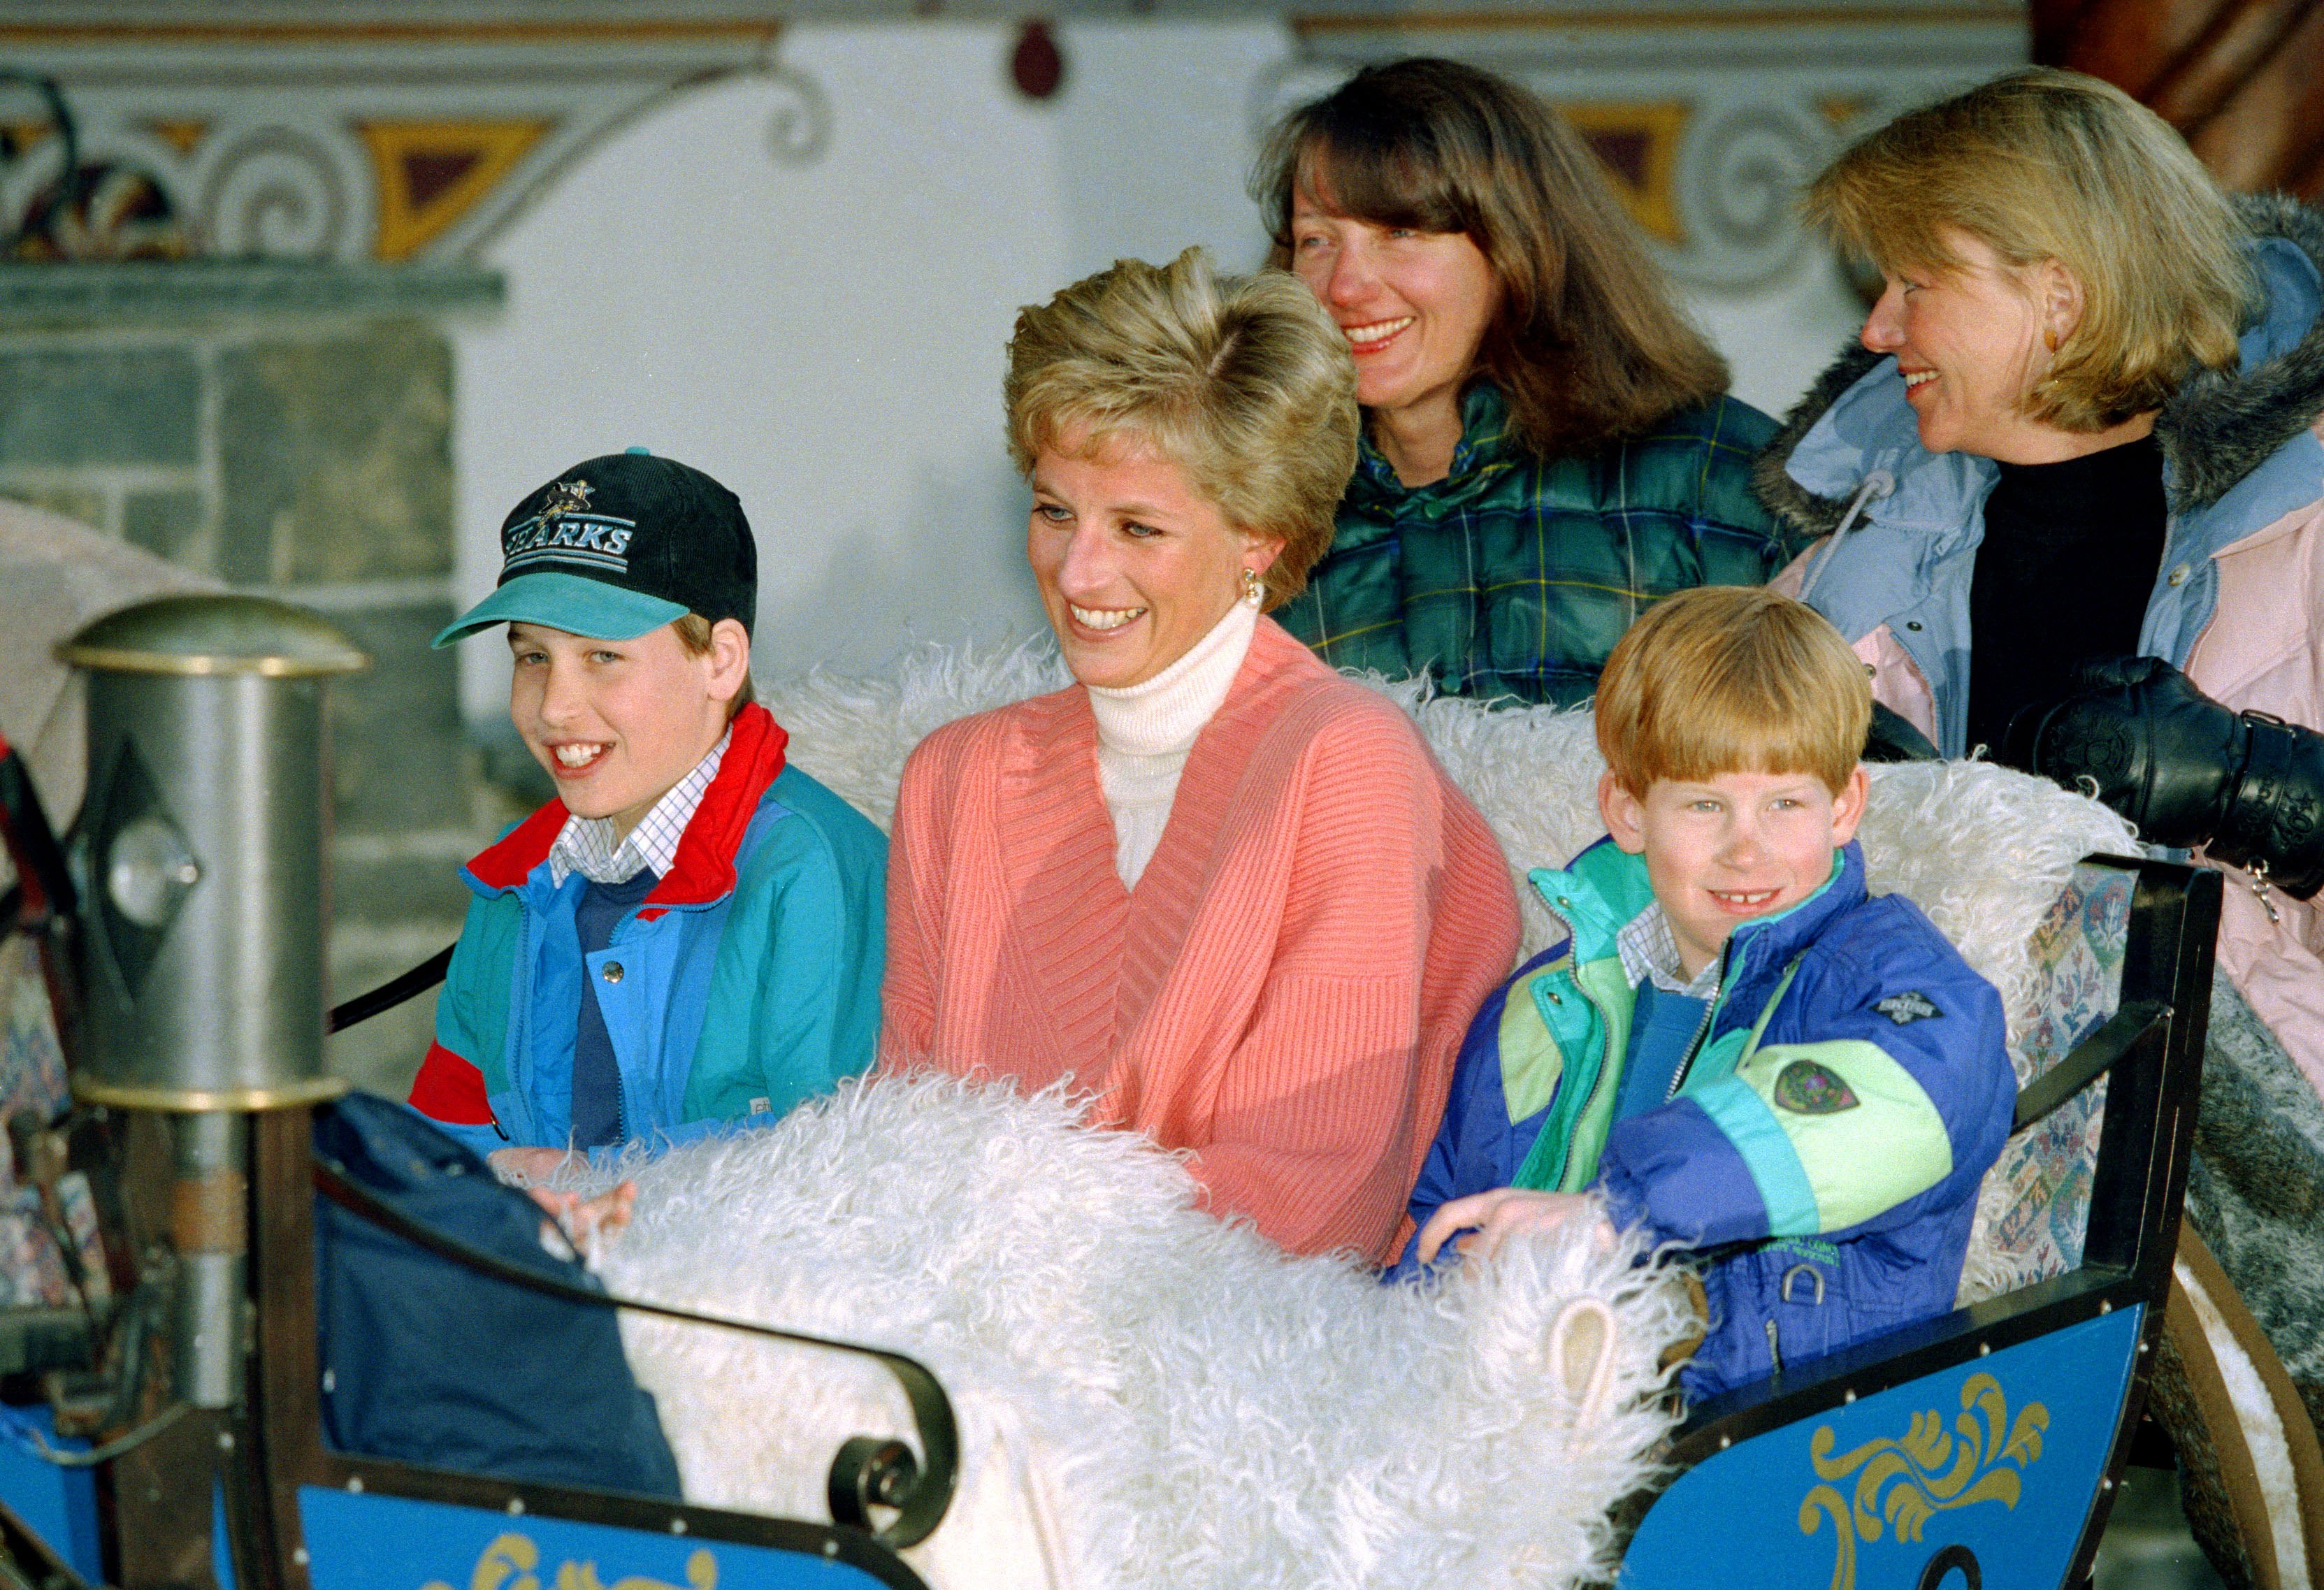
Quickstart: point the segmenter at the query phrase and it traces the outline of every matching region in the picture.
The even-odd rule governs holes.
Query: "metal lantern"
[[[327,677],[364,668],[369,659],[318,616],[285,603],[251,596],[191,595],[150,601],[99,619],[58,648],[60,659],[88,671],[88,788],[80,826],[87,872],[86,966],[88,1045],[74,1091],[88,1102],[170,1111],[253,1110],[324,1098],[344,1089],[323,1068],[326,840],[328,805],[323,689]]]
[[[327,782],[326,681],[368,666],[364,656],[319,617],[285,603],[245,595],[164,597],[100,618],[58,648],[60,659],[87,671],[88,780],[80,826],[86,910],[82,944],[88,1041],[72,1087],[85,1102],[171,1113],[175,1154],[171,1229],[178,1261],[176,1369],[180,1394],[195,1407],[226,1408],[239,1396],[249,1112],[312,1103],[346,1089],[324,1070]]]

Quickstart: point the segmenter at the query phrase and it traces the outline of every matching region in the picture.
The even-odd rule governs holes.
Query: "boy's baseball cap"
[[[752,629],[756,591],[756,544],[737,497],[713,478],[681,463],[634,448],[577,464],[526,496],[501,528],[504,563],[494,592],[434,637],[438,648],[498,623],[525,621],[595,639],[632,639],[692,611],[712,621],[731,618]]]

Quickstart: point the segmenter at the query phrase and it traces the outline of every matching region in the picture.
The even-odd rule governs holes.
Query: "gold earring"
[[[2060,345],[2060,337],[2055,328],[2046,328],[2044,332],[2044,344],[2049,352],[2054,353],[2058,351]]]
[[[1240,570],[1241,590],[1240,600],[1249,605],[1258,607],[1263,602],[1265,593],[1263,575],[1258,569],[1246,566]]]

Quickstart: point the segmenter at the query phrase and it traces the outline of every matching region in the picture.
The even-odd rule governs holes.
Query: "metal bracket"
[[[2136,1048],[2150,1034],[2165,1027],[2174,1013],[2170,1005],[2155,1000],[2135,1000],[2126,1003],[2114,1016],[2053,1067],[2019,1092],[2011,1128],[2012,1135],[2050,1115]]]

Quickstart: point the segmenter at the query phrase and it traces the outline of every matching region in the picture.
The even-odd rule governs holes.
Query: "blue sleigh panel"
[[[1619,1583],[1624,1590],[1777,1590],[1828,1585],[1833,1590],[2050,1590],[2062,1582],[2107,1469],[2137,1354],[2143,1310],[2133,1308],[2099,1316],[1738,1443],[1690,1469],[1657,1503],[1629,1545]]]
[[[300,1492],[312,1590],[567,1590],[582,1585],[623,1590],[901,1590],[914,1581],[825,1556],[551,1517],[501,1513],[419,1500],[309,1486]]]

